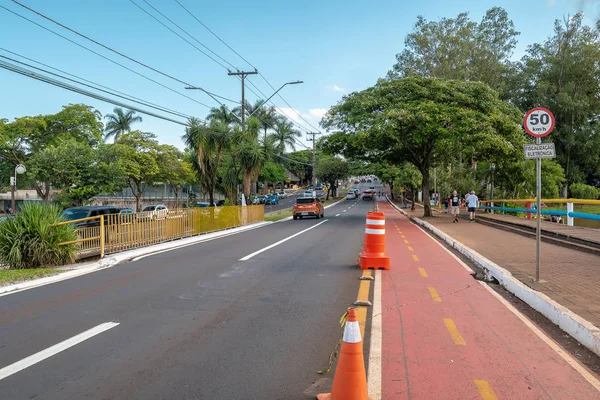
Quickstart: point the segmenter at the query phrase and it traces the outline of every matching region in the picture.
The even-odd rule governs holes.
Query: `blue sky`
[[[293,108],[317,128],[322,113],[347,93],[369,87],[390,69],[418,15],[430,20],[453,16],[467,10],[473,20],[479,21],[487,9],[496,6],[505,7],[521,34],[514,58],[520,57],[529,44],[542,41],[552,33],[553,21],[575,13],[583,8],[589,17],[588,22],[600,15],[599,0],[515,0],[493,1],[484,0],[358,1],[352,0],[306,1],[208,1],[180,0],[190,11],[256,67],[277,88],[286,81],[303,80],[305,84],[286,87],[280,92]],[[24,4],[138,60],[184,81],[232,99],[240,99],[240,82],[225,70],[152,19],[128,0],[19,0]],[[204,118],[208,112],[207,108],[167,90],[80,48],[0,8],[0,47],[107,86],[184,113]],[[85,103],[94,106],[104,114],[111,112],[114,106],[0,69],[0,119],[57,112],[66,103]],[[228,49],[172,0],[146,0],[238,69],[248,70],[252,68]],[[7,0],[0,0],[0,4],[209,106],[218,106],[216,102],[201,92],[184,90],[184,85],[147,70],[76,36]],[[181,146],[182,126],[144,115],[144,120],[137,128],[155,133],[161,142]],[[306,128],[311,129],[279,98],[274,96],[273,101]],[[260,77],[250,77],[251,81],[268,96],[273,92]],[[255,101],[256,95],[247,89],[247,99]],[[133,0],[139,5],[153,12],[142,0]]]

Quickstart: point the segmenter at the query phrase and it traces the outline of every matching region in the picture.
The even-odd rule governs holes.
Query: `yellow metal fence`
[[[115,214],[85,218],[73,221],[62,222],[59,224],[78,224],[78,240],[62,244],[69,244],[76,243],[78,247],[78,258],[97,255],[103,255],[151,245],[210,232],[233,228],[264,221],[264,207],[261,205],[245,206],[233,206],[198,208],[184,209],[165,212],[160,211],[122,214]]]

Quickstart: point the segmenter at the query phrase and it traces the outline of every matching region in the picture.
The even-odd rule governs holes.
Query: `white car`
[[[144,207],[140,215],[141,217],[151,219],[165,219],[168,213],[168,208],[164,205],[151,205]]]
[[[288,194],[284,192],[286,191],[281,191],[277,193],[277,194],[280,199],[284,199],[288,197],[287,195]]]
[[[346,200],[353,200],[357,198],[357,196],[355,192],[353,191],[349,191],[346,196]]]

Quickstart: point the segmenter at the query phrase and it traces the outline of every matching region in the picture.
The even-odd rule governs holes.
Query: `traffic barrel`
[[[317,400],[370,400],[367,390],[367,385],[365,368],[363,354],[363,347],[359,324],[356,317],[356,308],[349,308],[342,341],[338,363],[334,377],[331,393],[317,394]]]
[[[385,216],[383,212],[369,211],[366,218],[366,222],[363,253],[362,251],[359,255],[359,266],[363,269],[379,269],[390,270],[390,259],[385,253]]]

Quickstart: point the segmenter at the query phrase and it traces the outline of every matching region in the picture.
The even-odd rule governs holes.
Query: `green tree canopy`
[[[341,180],[348,176],[349,172],[349,167],[347,162],[341,158],[329,156],[326,156],[319,159],[319,162],[317,166],[316,175],[318,179],[328,184],[329,189],[328,190],[326,199],[328,199],[330,194],[335,195],[337,191],[337,180]]]
[[[483,83],[475,82],[448,81],[434,78],[409,77],[390,81],[380,80],[374,87],[348,95],[337,105],[331,108],[323,122],[324,127],[335,132],[322,141],[323,148],[332,153],[340,153],[347,157],[369,157],[399,165],[406,161],[412,163],[422,173],[422,186],[426,217],[431,215],[429,203],[430,168],[446,162],[465,148],[472,148],[472,155],[480,159],[515,157],[522,154],[523,132],[520,126],[522,115],[519,110],[498,98],[498,94]]]

